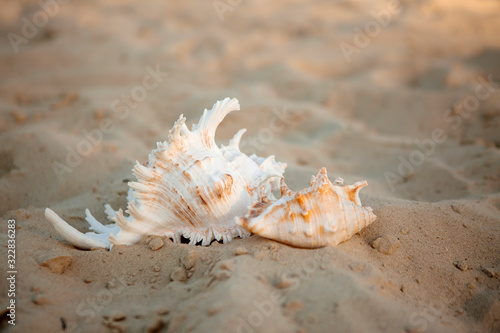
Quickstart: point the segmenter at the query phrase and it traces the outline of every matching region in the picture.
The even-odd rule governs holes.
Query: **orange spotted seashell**
[[[281,198],[273,203],[267,198],[266,193],[262,193],[260,201],[252,205],[244,217],[237,218],[236,224],[257,235],[290,245],[303,248],[317,248],[329,245],[336,245],[349,239],[356,233],[373,222],[376,218],[370,207],[362,207],[358,194],[360,189],[368,184],[364,180],[351,185],[343,185],[343,180],[339,178],[332,184],[328,178],[326,169],[322,168],[317,175],[312,177],[310,187],[294,193],[288,188],[283,179],[281,181]]]

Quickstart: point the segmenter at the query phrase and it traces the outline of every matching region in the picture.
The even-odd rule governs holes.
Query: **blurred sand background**
[[[303,1],[51,1],[0,1],[0,164],[1,268],[6,272],[7,219],[17,220],[17,271],[16,327],[9,325],[4,315],[1,328],[9,332],[500,332],[500,67],[500,2],[491,0],[471,1]],[[163,141],[174,122],[182,112],[189,123],[197,122],[203,109],[226,97],[238,97],[243,111],[230,114],[217,130],[217,142],[224,144],[241,127],[247,128],[242,150],[288,163],[285,178],[294,191],[307,186],[311,175],[325,165],[331,180],[341,176],[348,184],[365,178],[370,185],[361,191],[362,204],[373,207],[378,220],[340,246],[311,250],[296,249],[254,236],[204,247],[166,242],[159,250],[145,240],[138,245],[84,252],[66,244],[42,215],[49,206],[79,230],[86,231],[85,207],[104,222],[103,203],[125,209],[127,185],[134,162],[144,160],[157,141]],[[8,303],[6,279],[2,277],[0,303],[5,315]],[[68,162],[68,151],[84,152]]]

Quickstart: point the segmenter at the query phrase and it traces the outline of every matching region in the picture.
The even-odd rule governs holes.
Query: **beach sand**
[[[309,4],[299,1],[87,1],[53,2],[44,9],[38,1],[4,1],[0,2],[0,158],[1,267],[7,277],[8,219],[16,220],[16,326],[8,324],[9,281],[2,277],[0,303],[4,316],[0,327],[7,332],[476,332],[500,332],[500,37],[500,1],[324,1]],[[366,179],[370,185],[361,191],[362,204],[373,208],[377,221],[339,246],[310,250],[295,248],[255,236],[205,247],[170,242],[143,239],[139,244],[85,252],[67,244],[43,215],[48,206],[81,232],[89,230],[83,213],[87,207],[99,221],[106,221],[103,203],[125,209],[127,185],[135,161],[143,162],[158,141],[164,141],[175,120],[183,113],[189,125],[197,122],[203,110],[226,97],[239,98],[242,111],[229,114],[217,130],[217,142],[224,145],[241,128],[247,128],[241,150],[261,156],[275,155],[277,160],[288,164],[284,177],[293,190],[303,189],[322,166],[327,168],[331,180],[341,176],[347,184]]]

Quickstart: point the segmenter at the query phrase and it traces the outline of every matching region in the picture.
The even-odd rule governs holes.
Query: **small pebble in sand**
[[[61,94],[61,99],[51,105],[51,109],[54,110],[69,106],[75,102],[79,97],[79,94],[76,92],[66,92]]]
[[[25,122],[27,118],[26,114],[20,110],[18,109],[16,109],[12,111],[11,110],[11,114],[14,118],[17,123],[21,123],[20,124]]]
[[[186,270],[182,267],[177,267],[171,275],[171,279],[175,281],[183,282],[187,280],[187,274]]]
[[[156,251],[163,247],[164,245],[164,243],[162,239],[158,237],[153,237],[155,238],[152,238],[148,245],[149,247],[152,251]]]
[[[165,322],[160,318],[155,318],[154,322],[147,327],[146,330],[147,333],[154,333],[161,332],[162,330],[165,326]]]
[[[290,279],[285,276],[281,276],[283,277],[278,278],[276,284],[275,283],[276,288],[280,289],[284,289],[288,288],[293,284],[293,280]]]
[[[220,312],[223,308],[224,307],[220,304],[214,304],[216,305],[211,305],[206,311],[207,315],[209,316],[213,316]]]
[[[110,281],[106,283],[106,288],[108,289],[112,289],[116,288],[116,284],[112,281]]]
[[[258,260],[262,259],[267,258],[268,254],[266,251],[260,251],[254,254],[254,258]]]
[[[409,228],[407,227],[403,227],[400,232],[402,233],[400,234],[407,235],[409,231]]]
[[[273,242],[274,243],[272,243],[268,245],[268,249],[273,252],[278,250],[279,246],[278,248],[278,244]]]
[[[249,253],[247,249],[242,247],[238,247],[235,251],[235,256],[244,255],[248,254]]]
[[[460,208],[459,210],[458,206],[452,204],[451,207],[452,210],[458,214],[460,214]]]
[[[109,320],[109,318],[104,318],[103,323],[103,325],[110,329],[109,331],[111,332],[120,333],[124,333],[129,331],[128,329],[117,323],[113,321]]]
[[[213,275],[215,279],[221,281],[229,279],[231,276],[230,272],[228,271],[223,271],[225,270],[217,272]]]
[[[297,300],[293,300],[291,301],[285,305],[285,310],[288,312],[292,312],[294,313],[299,311],[303,309],[304,308],[304,304],[301,301]]]
[[[454,264],[456,267],[462,271],[466,271],[468,270],[468,266],[466,262],[462,261],[458,261],[454,262]]]
[[[106,115],[105,110],[101,109],[96,109],[94,112],[94,116],[96,120],[100,120],[104,119]]]
[[[405,327],[405,332],[408,333],[422,333],[425,331],[421,328],[423,327],[412,325],[408,325],[406,326]]]
[[[108,151],[112,153],[117,151],[118,149],[119,148],[115,145],[113,144],[109,144],[104,147],[106,147]]]
[[[383,236],[376,239],[372,242],[372,247],[382,253],[388,255],[392,254],[398,247],[400,243],[400,241],[395,237],[391,235],[385,235],[387,236]]]
[[[233,263],[229,261],[224,261],[220,263],[219,268],[222,270],[232,271],[233,269]]]
[[[308,160],[302,157],[298,157],[297,162],[300,165],[306,165],[310,162]]]
[[[259,275],[255,277],[258,279],[256,280],[258,280],[262,283],[266,285],[269,285],[269,283],[266,277],[262,276],[263,275]]]
[[[125,320],[127,318],[126,314],[120,311],[116,311],[109,316],[109,320],[116,322]]]
[[[196,250],[189,250],[188,252],[184,254],[181,258],[181,262],[184,267],[188,270],[193,268],[195,265],[197,258],[197,254]]]
[[[85,278],[84,281],[87,285],[88,284],[92,283],[92,279],[88,278]]]
[[[476,285],[472,284],[473,283],[468,283],[467,286],[468,289],[476,289]]]
[[[32,299],[32,302],[37,305],[43,305],[50,304],[50,300],[45,296],[41,295],[34,295]]]
[[[39,258],[39,264],[43,267],[48,267],[52,273],[61,274],[68,268],[72,261],[74,257],[67,255],[61,255],[50,253],[43,253]]]
[[[156,310],[156,313],[159,315],[168,315],[170,312],[170,308],[166,307],[161,307]]]
[[[483,267],[482,270],[482,272],[486,274],[488,277],[493,278],[497,277],[498,273],[491,269],[486,267]]]
[[[61,326],[63,331],[66,330],[67,326],[66,319],[65,321],[64,317],[60,317],[61,322]]]
[[[363,271],[365,267],[366,266],[362,263],[354,262],[356,263],[351,263],[349,264],[349,268],[353,271]]]
[[[159,272],[161,271],[161,267],[159,263],[155,264],[152,268],[152,271],[155,272]]]

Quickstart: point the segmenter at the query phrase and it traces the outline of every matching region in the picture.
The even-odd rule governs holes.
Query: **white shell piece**
[[[205,110],[199,122],[189,130],[185,124],[186,119],[181,115],[170,131],[167,141],[157,143],[157,147],[149,155],[148,161],[143,165],[137,162],[132,171],[138,181],[128,183],[130,188],[128,199],[127,217],[120,208],[116,213],[109,205],[105,205],[105,214],[116,223],[108,225],[101,224],[86,210],[86,220],[94,232],[83,234],[69,225],[50,209],[46,209],[46,217],[66,240],[79,248],[88,249],[95,247],[111,248],[115,244],[129,245],[138,242],[143,235],[156,235],[169,237],[175,242],[181,242],[182,237],[189,239],[191,244],[209,245],[213,239],[227,243],[235,237],[245,237],[249,235],[246,230],[235,224],[235,217],[244,215],[248,207],[259,200],[259,191],[262,186],[267,196],[272,197],[272,189],[278,187],[279,180],[283,175],[286,164],[274,161],[274,155],[264,159],[253,155],[249,157],[239,150],[239,143],[245,129],[239,130],[227,146],[217,147],[214,139],[216,128],[228,113],[239,109],[238,100],[227,98],[214,104],[211,110]]]

